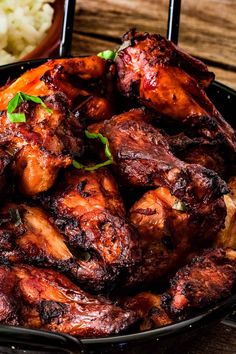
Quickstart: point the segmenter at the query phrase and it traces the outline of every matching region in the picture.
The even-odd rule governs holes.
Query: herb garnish
[[[22,222],[20,215],[19,210],[15,208],[9,208],[9,213],[12,221],[17,228]]]
[[[187,205],[183,202],[179,200],[175,200],[174,204],[172,205],[172,209],[184,212],[187,210]]]
[[[48,108],[44,102],[43,103],[42,99],[36,96],[28,95],[22,92],[18,92],[8,103],[7,108],[7,116],[9,120],[13,123],[21,123],[26,122],[26,118],[25,113],[13,113],[16,109],[22,102],[27,101],[31,101],[39,104],[44,108],[45,108],[48,113],[52,113],[52,110]]]
[[[86,130],[85,133],[85,134],[88,139],[99,139],[105,146],[105,155],[107,158],[107,160],[101,163],[97,164],[93,166],[86,166],[80,163],[75,160],[72,161],[73,166],[78,169],[83,169],[87,171],[92,171],[111,164],[113,163],[113,158],[109,148],[109,143],[107,138],[105,137],[100,133],[90,133],[90,132]]]
[[[97,54],[97,56],[106,60],[114,60],[116,56],[116,52],[111,50],[106,50],[104,51],[103,51]]]

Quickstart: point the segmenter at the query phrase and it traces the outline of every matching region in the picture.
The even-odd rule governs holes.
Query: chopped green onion
[[[7,116],[9,120],[13,123],[21,123],[26,122],[26,118],[25,113],[13,113],[16,109],[22,102],[27,101],[32,101],[32,102],[40,104],[43,108],[45,108],[48,113],[52,113],[52,110],[48,108],[41,98],[34,96],[28,95],[22,92],[18,92],[8,103],[7,110]]]
[[[92,171],[111,164],[113,163],[113,158],[109,148],[109,144],[108,139],[101,134],[99,133],[90,133],[90,132],[86,130],[85,133],[86,137],[89,139],[99,139],[105,146],[105,155],[108,159],[105,161],[101,163],[91,166],[86,166],[82,164],[75,160],[72,161],[73,166],[78,169],[83,169],[87,171]]]
[[[187,210],[187,207],[185,203],[179,200],[175,200],[174,205],[173,203],[172,209],[184,212]]]
[[[97,54],[97,56],[106,60],[114,60],[116,56],[116,52],[111,50],[106,50],[104,51],[103,51]]]
[[[17,228],[22,222],[20,215],[19,210],[15,208],[9,208],[9,213],[12,221]]]

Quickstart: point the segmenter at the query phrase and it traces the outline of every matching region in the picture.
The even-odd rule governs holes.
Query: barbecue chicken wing
[[[89,96],[94,90],[94,80],[101,80],[104,76],[106,72],[106,61],[96,56],[89,56],[91,57],[80,58],[58,59],[48,61],[44,64],[36,68],[27,71],[16,80],[2,88],[0,92],[0,110],[6,109],[7,105],[11,98],[19,92],[23,92],[30,95],[41,96],[50,95],[56,92],[63,92],[67,97],[71,106],[76,97],[81,96]],[[89,83],[91,87],[89,88]]]
[[[157,189],[146,192],[141,199],[134,204],[130,211],[130,220],[139,232],[143,258],[142,263],[130,277],[130,284],[143,283],[151,283],[168,275],[179,267],[184,261],[189,253],[196,249],[203,248],[211,245],[216,238],[217,232],[223,227],[224,223],[225,208],[224,201],[220,198],[214,202],[200,208],[197,213],[193,214],[189,211],[184,209],[180,201],[173,196],[168,189],[160,187]]]
[[[67,100],[63,94],[57,93],[57,94],[44,97],[44,103],[53,111],[50,113],[42,106],[33,102],[22,102],[19,108],[19,112],[24,112],[26,119],[26,123],[13,123],[8,119],[6,111],[2,111],[0,118],[0,136],[1,144],[6,146],[12,156],[13,161],[11,167],[16,178],[17,184],[20,190],[23,194],[31,196],[46,190],[52,186],[60,168],[64,168],[68,166],[72,163],[72,159],[71,155],[81,155],[83,148],[81,137],[81,126],[79,122],[71,112],[67,109]]]
[[[203,208],[215,201],[228,191],[226,184],[216,173],[201,166],[196,164],[188,164],[176,158],[172,153],[166,139],[156,128],[145,122],[145,112],[141,109],[135,109],[114,117],[110,120],[105,122],[100,130],[103,135],[107,137],[114,162],[114,167],[118,174],[122,178],[123,183],[139,187],[157,187],[161,186],[169,189],[170,193],[185,203],[187,208],[191,209],[191,213],[198,212],[199,207]]]
[[[170,146],[172,153],[181,160],[182,160],[190,164],[198,164],[203,166],[218,173],[222,178],[226,175],[227,169],[227,163],[222,155],[218,145],[210,142],[203,138],[190,138],[183,133],[179,133],[181,134],[171,136],[166,134],[165,136]]]
[[[0,322],[3,324],[11,324],[23,326],[29,328],[50,330],[84,337],[105,336],[113,333],[117,333],[125,329],[136,320],[135,312],[128,310],[124,310],[114,305],[104,298],[97,298],[86,293],[61,274],[49,269],[46,270],[30,266],[19,265],[12,267],[0,266],[0,273],[1,284],[0,289]]]
[[[8,203],[1,209],[0,216],[1,220],[0,231],[0,262],[6,264],[16,264],[21,263],[53,268],[61,272],[65,273],[78,283],[82,283],[86,287],[92,290],[102,290],[115,276],[112,272],[109,275],[107,267],[89,253],[71,242],[67,245],[66,237],[62,235],[54,224],[52,219],[42,208],[29,205],[25,203],[18,204],[14,203]],[[126,267],[122,262],[122,256],[120,256],[121,263],[120,267]],[[123,241],[124,247],[129,247]],[[113,283],[110,288],[117,285]],[[106,251],[108,257],[109,248]],[[117,255],[117,263],[120,260]],[[119,268],[118,263],[115,267]],[[124,231],[126,229],[121,225]],[[114,244],[114,253],[116,249]]]
[[[161,306],[161,296],[150,292],[142,292],[132,297],[126,298],[123,302],[122,300],[123,305],[126,309],[134,311],[141,320],[139,327],[140,330],[143,331],[161,327],[172,323],[172,321],[164,310]]]
[[[110,289],[131,272],[141,256],[138,243],[134,231],[125,218],[123,205],[114,179],[106,169],[102,168],[98,170],[89,172],[80,170],[72,169],[65,173],[62,183],[55,188],[56,189],[42,199],[43,204],[48,208],[54,217],[55,223],[66,236],[67,243],[79,252],[84,252],[88,255],[88,259],[84,266],[77,269],[77,277],[86,286],[97,291],[109,285]]]
[[[212,249],[213,250],[208,250],[201,256],[193,259],[190,265],[185,266],[179,270],[171,281],[171,286],[167,293],[163,294],[161,298],[161,302],[162,306],[172,318],[179,319],[183,319],[190,314],[193,315],[198,311],[216,303],[231,295],[236,285],[236,252],[232,250]]]
[[[203,83],[209,83],[209,77],[213,76],[197,61],[181,52],[171,43],[159,35],[150,35],[131,31],[123,37],[124,44],[118,52],[116,59],[118,74],[118,88],[123,95],[130,97],[138,98],[142,104],[153,109],[164,117],[178,121],[179,125],[188,128],[196,137],[198,135],[210,140],[216,140],[232,152],[235,158],[236,146],[236,140],[234,131],[217,110],[207,96],[197,81],[201,83],[203,74]]]

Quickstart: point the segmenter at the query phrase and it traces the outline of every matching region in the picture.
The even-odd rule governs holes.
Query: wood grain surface
[[[120,42],[121,35],[129,29],[134,27],[141,31],[157,32],[165,36],[168,13],[168,0],[77,0],[79,9],[75,18],[73,42],[73,55],[95,54],[102,50],[115,48]],[[179,45],[193,55],[204,60],[215,73],[218,80],[236,89],[236,0],[183,0],[182,5],[180,35]],[[236,354],[236,329],[220,324],[210,330],[206,330],[204,335],[194,340],[185,347],[177,348],[169,354]]]

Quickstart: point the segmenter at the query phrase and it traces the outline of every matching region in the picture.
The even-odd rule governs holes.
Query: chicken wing
[[[50,330],[84,337],[103,336],[120,332],[136,321],[135,313],[129,310],[124,310],[119,307],[115,306],[109,301],[100,297],[99,299],[86,293],[61,274],[49,269],[46,270],[29,266],[18,265],[13,267],[0,266],[0,276],[1,280],[0,293],[0,320],[2,324],[11,324],[23,326],[29,328]]]
[[[93,80],[97,80],[102,79],[106,71],[106,61],[97,56],[89,56],[91,57],[60,59],[50,60],[38,67],[30,70],[21,75],[18,79],[2,88],[0,92],[0,110],[6,109],[7,105],[11,98],[19,92],[23,92],[30,95],[41,96],[50,95],[57,92],[63,92],[69,101],[70,106],[77,96],[88,96],[88,85],[90,81],[93,88]]]
[[[153,109],[162,115],[178,122],[180,126],[186,127],[197,136],[199,135],[209,140],[216,140],[232,152],[235,159],[236,145],[236,139],[234,131],[230,125],[226,122],[214,106],[196,80],[201,81],[202,75],[207,77],[206,83],[212,75],[207,72],[206,68],[197,61],[197,66],[195,60],[179,51],[174,45],[159,35],[151,35],[132,31],[125,35],[123,39],[124,43],[118,53],[116,60],[118,75],[118,86],[121,93],[126,96],[138,98],[143,104]]]
[[[85,269],[79,267],[77,277],[85,282],[85,286],[90,286],[95,290],[108,285],[111,288],[116,279],[116,285],[122,278],[127,277],[141,257],[137,238],[134,231],[125,218],[123,204],[120,198],[116,183],[108,170],[101,168],[92,172],[73,169],[65,173],[62,183],[46,196],[41,198],[45,207],[49,209],[53,216],[56,224],[65,235],[69,245],[88,254],[88,259]],[[92,265],[92,270],[90,273],[90,279],[87,273]]]
[[[114,168],[125,184],[134,186],[157,187],[161,186],[169,189],[170,193],[182,201],[189,210],[199,212],[199,208],[203,208],[215,201],[228,191],[226,184],[216,173],[199,165],[185,163],[174,156],[171,151],[168,143],[164,136],[156,129],[151,125],[145,122],[145,112],[141,109],[135,109],[114,117],[110,120],[105,122],[101,129],[102,134],[107,137],[114,162]]]
[[[171,318],[178,319],[185,319],[189,314],[193,315],[200,311],[200,310],[213,305],[231,295],[236,283],[236,252],[232,250],[211,249],[204,252],[202,256],[193,259],[190,265],[185,266],[179,270],[171,281],[170,289],[161,297],[161,305],[167,312]]]
[[[42,106],[33,102],[23,102],[18,109],[26,115],[26,123],[13,123],[8,119],[6,111],[2,111],[0,118],[0,136],[1,144],[7,147],[12,156],[12,168],[16,180],[20,190],[23,194],[31,196],[46,190],[52,186],[60,168],[64,168],[68,166],[72,163],[72,155],[80,155],[83,150],[83,146],[81,138],[81,124],[67,108],[67,100],[63,94],[57,93],[57,94],[45,97],[43,102],[53,111],[50,113]]]
[[[168,189],[160,187],[160,188],[146,192],[141,199],[134,204],[130,211],[130,219],[132,223],[138,231],[140,236],[140,243],[142,251],[142,262],[133,273],[129,281],[130,285],[138,283],[153,283],[153,281],[157,281],[170,274],[183,264],[188,254],[194,250],[210,246],[216,238],[217,233],[224,225],[225,207],[224,202],[221,198],[206,207],[200,208],[198,213],[192,214],[187,210],[181,209],[181,202],[172,195]]]

